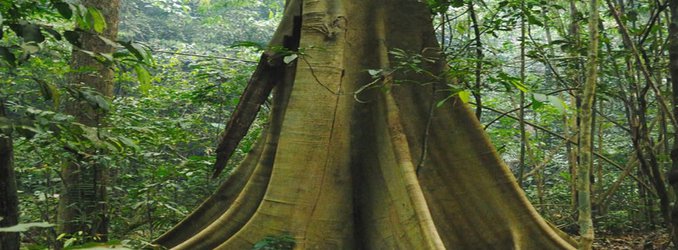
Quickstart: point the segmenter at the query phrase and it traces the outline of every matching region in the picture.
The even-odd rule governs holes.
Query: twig
[[[232,61],[254,64],[258,63],[259,62],[255,61],[240,59],[228,57],[207,55],[195,54],[179,52],[166,51],[162,50],[150,49],[151,52],[156,53],[168,54],[186,56],[198,57],[202,58],[217,59],[222,59]]]

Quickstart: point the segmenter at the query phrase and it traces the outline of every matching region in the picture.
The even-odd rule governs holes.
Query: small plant
[[[294,248],[295,244],[295,240],[290,234],[284,234],[279,236],[268,236],[264,238],[258,242],[253,246],[253,250],[290,250]]]

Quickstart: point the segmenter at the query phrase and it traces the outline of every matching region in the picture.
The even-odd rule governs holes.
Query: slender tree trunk
[[[604,186],[603,177],[603,167],[604,163],[599,158],[596,162],[596,169],[594,186],[593,190],[596,198],[602,194]],[[604,123],[600,120],[597,127],[597,149],[598,153],[602,155],[603,151]],[[603,104],[602,100],[598,99],[595,101],[599,104],[597,110],[602,113],[603,110]],[[598,207],[597,211],[600,212],[599,205],[598,203],[593,203],[593,207],[594,206]],[[597,198],[593,201],[598,200]]]
[[[482,97],[481,93],[482,81],[481,75],[483,66],[483,46],[482,44],[480,28],[478,20],[473,1],[469,1],[468,5],[470,17],[471,17],[473,32],[474,30],[475,48],[476,53],[475,56],[476,63],[475,72],[475,83],[473,91],[473,95],[475,100],[476,106],[475,112],[476,116],[480,121],[482,114]]]
[[[63,189],[59,202],[58,217],[58,232],[70,235],[82,231],[88,240],[107,241],[108,227],[106,186],[108,171],[106,165],[97,159],[96,155],[101,154],[100,150],[88,149],[74,149],[83,150],[71,156],[73,160],[62,169]],[[87,87],[95,90],[105,97],[111,97],[113,92],[113,71],[89,55],[74,49],[70,67],[76,72],[71,75],[71,83],[74,88],[82,88]],[[100,10],[106,21],[106,28],[100,35],[115,41],[118,30],[120,0],[84,0],[82,5]],[[98,131],[102,128],[104,122],[105,110],[94,108],[81,100],[77,100],[67,103],[66,112],[76,117],[79,122]],[[115,48],[101,40],[93,29],[81,34],[80,40],[83,50],[101,53],[113,53]]]
[[[580,238],[579,249],[591,249],[594,237],[594,232],[591,213],[591,185],[590,178],[593,165],[593,134],[592,136],[594,103],[597,78],[599,37],[598,26],[598,0],[591,0],[589,12],[589,32],[590,42],[588,52],[588,58],[586,66],[587,72],[582,102],[581,117],[580,141],[581,153],[581,161],[577,172],[578,210],[580,234]]]
[[[674,127],[678,124],[673,114],[673,110],[668,108],[657,85],[650,69],[638,49],[635,41],[631,36],[615,5],[611,0],[605,0],[607,6],[615,20],[624,45],[631,53],[633,60],[627,59],[627,68],[629,72],[637,72],[633,69],[638,69],[638,75],[634,74],[630,74],[632,92],[633,96],[626,103],[628,111],[627,118],[632,129],[632,141],[640,162],[641,170],[651,183],[659,199],[661,214],[664,221],[665,225],[669,225],[670,217],[670,206],[668,194],[665,184],[659,169],[659,163],[648,128],[647,115],[647,109],[648,105],[647,96],[650,90],[654,91],[656,102],[664,113],[669,119]],[[645,81],[645,86],[640,87],[636,79],[640,79],[642,75]]]
[[[519,164],[518,182],[521,187],[524,188],[524,183],[523,176],[525,172],[526,166],[526,144],[528,143],[526,134],[525,117],[525,93],[522,91],[520,91],[519,111],[518,115],[519,119],[520,141]],[[520,41],[520,74],[521,84],[526,87],[526,56],[525,52],[526,40],[526,13],[525,0],[521,0],[521,24],[520,28],[521,32]]]
[[[577,211],[577,186],[576,182],[577,178],[577,171],[579,163],[579,151],[581,143],[580,144],[579,137],[580,127],[579,115],[581,108],[580,94],[581,92],[579,89],[570,96],[570,101],[575,104],[575,114],[571,117],[565,116],[565,125],[570,132],[566,135],[573,138],[577,144],[575,145],[568,144],[567,148],[568,160],[568,166],[570,171],[571,181],[571,205],[572,211]],[[579,23],[577,18],[580,14],[576,6],[576,1],[572,0],[569,1],[570,9],[569,7],[571,21],[568,32],[571,39],[575,45],[575,49],[581,46],[580,40]],[[581,81],[580,64],[578,59],[573,66],[575,67],[568,72],[574,86],[578,88]],[[574,52],[570,55],[575,58],[579,58],[579,54]]]
[[[11,135],[11,128],[0,128],[0,227],[8,227],[18,224],[19,215],[18,206],[17,186],[13,166],[13,143]],[[20,245],[20,240],[19,233],[0,233],[0,250],[18,250]],[[0,118],[6,117],[5,99],[0,97]]]

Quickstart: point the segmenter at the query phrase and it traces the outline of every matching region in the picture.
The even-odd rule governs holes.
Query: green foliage
[[[32,1],[21,1],[22,5],[0,2],[0,15],[2,19],[0,42],[0,65],[10,67],[0,67],[0,100],[6,101],[10,116],[0,120],[0,127],[14,129],[15,163],[20,193],[22,221],[56,221],[55,208],[58,202],[61,180],[58,174],[64,164],[74,158],[84,156],[83,167],[96,163],[111,166],[109,201],[111,210],[111,237],[130,239],[137,246],[155,237],[176,223],[217,186],[219,182],[207,182],[213,159],[214,145],[249,76],[252,65],[246,62],[177,56],[153,58],[148,47],[137,42],[102,40],[118,49],[114,54],[105,54],[83,51],[116,71],[116,98],[111,100],[86,87],[74,87],[69,84],[69,60],[72,46],[79,46],[80,30],[73,29],[73,24],[99,32],[104,28],[99,11],[64,2]],[[52,228],[42,229],[33,228],[25,232],[31,246],[42,248],[54,246],[58,238],[71,247],[92,240],[78,235],[57,236]],[[75,118],[62,112],[66,98],[80,104],[93,107],[96,113],[107,113],[104,127],[94,128],[75,122]],[[251,148],[263,124],[259,121],[233,157],[233,164],[237,163]],[[206,54],[212,52],[210,45],[202,46],[179,44],[183,48],[181,52]],[[233,56],[246,59],[257,58],[252,53],[241,49],[233,52]]]
[[[295,240],[290,234],[285,234],[280,236],[268,236],[263,239],[259,241],[253,246],[252,250],[289,250],[294,249],[295,244]]]

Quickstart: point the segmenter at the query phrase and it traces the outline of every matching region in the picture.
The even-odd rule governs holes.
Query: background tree
[[[0,227],[8,227],[18,224],[19,218],[19,206],[13,162],[13,142],[11,134],[11,129],[0,127],[0,184],[3,188],[0,191]],[[19,249],[20,243],[19,232],[0,232],[0,249],[13,250]],[[6,114],[5,99],[0,96],[0,119],[6,120]]]
[[[594,231],[591,210],[591,171],[593,167],[593,133],[593,118],[594,102],[597,79],[599,37],[598,30],[598,0],[591,0],[589,4],[589,35],[590,39],[586,67],[586,80],[583,91],[581,117],[581,160],[577,173],[578,210],[580,233],[581,238],[578,249],[591,249],[594,237]]]
[[[97,129],[103,125],[105,115],[109,108],[108,101],[102,98],[111,98],[113,94],[113,70],[98,60],[91,53],[112,54],[116,48],[108,42],[116,39],[118,30],[120,0],[84,0],[83,5],[87,8],[93,8],[101,11],[100,15],[90,14],[91,18],[101,20],[90,27],[82,27],[86,32],[81,33],[79,40],[81,44],[80,48],[75,50],[72,55],[71,66],[74,72],[71,76],[72,88],[82,92],[88,89],[94,91],[93,97],[102,99],[89,106],[86,100],[76,99],[66,104],[66,113],[73,115],[77,121],[88,127],[95,128],[95,136],[99,137],[104,131]],[[80,231],[98,241],[107,241],[109,222],[108,216],[107,181],[109,173],[108,164],[101,154],[102,149],[70,148],[73,152],[71,158],[72,162],[66,164],[61,174],[64,188],[59,201],[59,234],[74,235]]]
[[[672,95],[673,113],[674,117],[678,117],[678,1],[669,1],[670,17],[668,33],[669,51],[669,63],[670,77],[672,89]],[[672,149],[670,154],[671,156],[672,166],[667,178],[675,193],[678,189],[678,133],[674,133]],[[678,245],[678,205],[674,204],[671,215],[672,235],[674,245]]]

